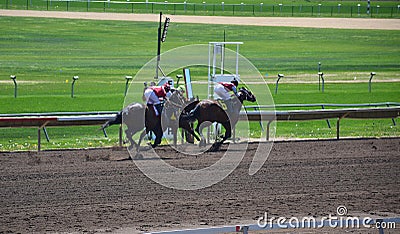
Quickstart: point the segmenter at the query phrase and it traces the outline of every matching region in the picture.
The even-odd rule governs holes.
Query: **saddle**
[[[226,100],[218,99],[216,100],[218,104],[223,110],[227,112],[228,116],[229,115],[233,114],[233,101],[231,100]]]

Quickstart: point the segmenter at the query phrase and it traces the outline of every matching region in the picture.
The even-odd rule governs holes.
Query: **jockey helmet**
[[[166,93],[168,93],[171,89],[171,88],[170,84],[166,83],[163,85],[163,86]]]
[[[237,88],[238,84],[238,81],[235,79],[230,82],[235,85]]]

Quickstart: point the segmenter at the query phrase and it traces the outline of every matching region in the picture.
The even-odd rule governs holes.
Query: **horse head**
[[[239,98],[241,101],[242,102],[246,100],[246,101],[255,102],[256,100],[256,98],[252,92],[243,87],[241,89],[240,87],[239,94]]]

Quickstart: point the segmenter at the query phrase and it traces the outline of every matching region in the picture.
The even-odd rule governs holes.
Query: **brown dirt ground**
[[[236,170],[221,182],[207,188],[195,191],[182,191],[166,188],[148,179],[131,160],[119,160],[128,157],[128,151],[116,148],[30,152],[0,152],[0,233],[17,232],[27,233],[38,232],[105,232],[116,231],[137,232],[248,223],[253,223],[265,212],[275,216],[297,217],[310,216],[322,217],[330,214],[335,215],[337,206],[344,205],[349,209],[349,215],[391,217],[400,217],[400,138],[391,139],[364,139],[276,142],[267,161],[261,170],[251,177],[247,172],[257,145],[250,144],[244,159]],[[167,147],[162,147],[156,150],[168,163],[184,168],[201,168],[218,160],[222,153],[207,153],[198,157],[182,155]],[[365,233],[367,232],[353,229],[352,233]],[[313,232],[296,230],[301,233],[317,233]],[[398,229],[388,233],[400,233]],[[278,230],[277,233],[282,233],[286,230]]]

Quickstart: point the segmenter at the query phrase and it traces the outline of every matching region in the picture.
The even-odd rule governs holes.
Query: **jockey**
[[[237,91],[238,81],[235,79],[230,82],[219,82],[215,85],[214,92],[216,94],[223,100],[226,101],[231,99],[231,95],[228,93],[231,91],[233,92],[235,96],[238,96]]]
[[[171,89],[169,84],[165,83],[164,85],[160,86],[151,86],[146,89],[145,88],[144,95],[147,105],[153,105],[156,116],[159,116],[162,110],[162,105],[161,100],[170,97],[171,93],[170,91]]]
[[[233,108],[233,104],[230,93],[228,93],[232,91],[237,98],[238,96],[237,89],[238,83],[239,82],[235,79],[230,82],[220,82],[215,85],[214,92],[217,95],[222,99],[226,106],[228,114],[232,114]]]

